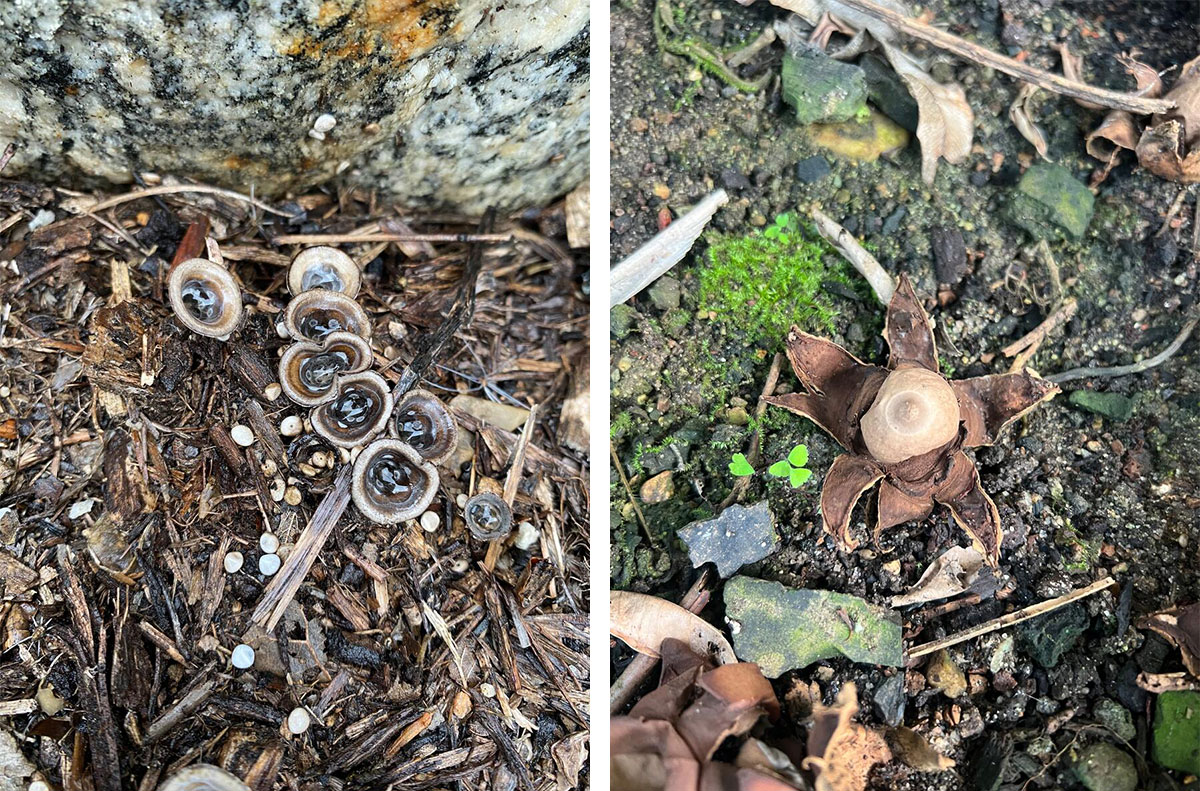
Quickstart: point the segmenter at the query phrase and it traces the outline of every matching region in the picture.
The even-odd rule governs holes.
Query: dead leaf
[[[1176,83],[1164,98],[1175,103],[1175,108],[1168,113],[1154,116],[1150,126],[1142,134],[1136,147],[1139,163],[1148,170],[1165,179],[1185,184],[1200,181],[1200,56],[1184,64]]]
[[[896,758],[910,767],[921,772],[941,772],[949,770],[956,765],[955,761],[937,752],[922,735],[911,729],[901,726],[887,731],[887,740]]]
[[[1063,75],[1068,79],[1079,82],[1087,82],[1082,73],[1083,69],[1083,56],[1076,55],[1070,51],[1068,44],[1064,42],[1058,47],[1062,62]],[[1088,109],[1097,110],[1106,109],[1100,105],[1085,100],[1075,99],[1077,104]]]
[[[1149,628],[1167,639],[1181,651],[1184,665],[1188,672],[1196,678],[1200,678],[1200,602],[1188,606],[1172,608],[1147,616],[1139,621],[1139,627]]]
[[[956,83],[939,83],[908,54],[894,45],[882,43],[882,48],[893,68],[905,83],[918,105],[918,127],[916,133],[921,145],[922,165],[922,179],[931,186],[936,175],[939,157],[952,164],[962,163],[970,153],[973,137],[973,114],[962,87]]]
[[[743,744],[735,761],[735,765],[740,768],[751,769],[762,774],[771,776],[795,788],[804,788],[806,782],[790,758],[782,751],[772,747],[758,739],[750,738]]]
[[[984,561],[982,554],[973,547],[953,547],[932,562],[922,575],[914,587],[907,592],[892,598],[892,607],[899,607],[957,596],[967,591],[978,576]]]
[[[808,756],[802,761],[802,767],[814,771],[816,791],[865,791],[869,774],[873,765],[891,760],[892,755],[883,735],[850,720],[858,711],[856,688],[853,683],[847,683],[838,694],[834,707],[818,705],[814,713],[814,722],[807,741]]]
[[[1094,176],[1093,185],[1102,182],[1117,163],[1122,150],[1135,150],[1141,133],[1137,119],[1126,111],[1115,110],[1108,113],[1097,128],[1085,137],[1085,146],[1089,155],[1105,163],[1104,168]],[[1137,84],[1135,94],[1140,96],[1157,97],[1161,94],[1163,86],[1159,74],[1150,66],[1137,60],[1130,54],[1123,54],[1116,57]],[[1082,61],[1076,56],[1072,56],[1064,43],[1060,51],[1063,55],[1064,75],[1073,79],[1077,78],[1068,67],[1069,60]],[[1103,109],[1089,103],[1079,102],[1083,106],[1095,109]]]
[[[1024,138],[1032,144],[1039,155],[1044,159],[1050,161],[1047,155],[1047,139],[1044,131],[1033,119],[1034,110],[1032,101],[1038,90],[1037,86],[1024,82],[1009,110],[1010,119]]]
[[[714,655],[720,665],[738,662],[733,649],[720,630],[677,604],[648,595],[622,591],[613,591],[610,596],[610,632],[639,653],[655,657],[660,656],[660,648],[665,639],[674,638],[683,641],[694,651],[703,656]]]

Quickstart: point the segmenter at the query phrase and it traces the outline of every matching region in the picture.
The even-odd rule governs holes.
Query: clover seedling
[[[742,453],[735,453],[729,465],[729,470],[731,474],[737,477],[746,477],[754,474],[755,470]]]
[[[805,483],[812,476],[812,471],[805,468],[808,461],[808,450],[805,444],[797,444],[789,453],[787,458],[779,461],[769,467],[768,472],[772,476],[788,479],[791,486],[797,488]]]

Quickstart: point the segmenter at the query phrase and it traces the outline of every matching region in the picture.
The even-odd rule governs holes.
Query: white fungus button
[[[287,718],[287,727],[290,733],[297,735],[304,733],[309,728],[311,720],[309,714],[305,708],[301,707],[297,707],[290,712]]]
[[[232,650],[231,662],[234,667],[240,669],[248,669],[254,664],[255,654],[253,648],[246,644],[239,644]]]
[[[253,432],[247,425],[239,424],[232,427],[230,433],[234,441],[239,445],[243,447],[250,447],[255,441],[255,437]]]
[[[280,430],[281,434],[288,437],[297,436],[301,433],[303,426],[301,418],[297,416],[293,415],[287,417],[280,423]]]
[[[281,561],[278,555],[270,553],[262,555],[259,559],[259,571],[265,576],[272,576],[278,571],[281,565]]]
[[[529,521],[522,521],[517,528],[517,534],[513,542],[516,547],[526,552],[539,543],[540,539],[540,533],[536,527]]]
[[[237,551],[231,551],[226,554],[224,558],[224,568],[226,572],[232,574],[237,572],[243,567],[244,559],[242,553]]]
[[[325,113],[317,117],[314,122],[312,128],[315,132],[326,133],[332,130],[335,126],[337,122],[336,117],[331,114]]]
[[[273,554],[278,551],[280,543],[278,538],[273,533],[265,532],[260,535],[259,545],[264,553]]]

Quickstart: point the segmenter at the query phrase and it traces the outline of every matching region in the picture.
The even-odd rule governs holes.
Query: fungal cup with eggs
[[[316,406],[331,400],[336,397],[336,385],[341,375],[361,372],[369,367],[374,357],[369,345],[362,337],[346,332],[332,332],[325,336],[322,343],[299,341],[288,347],[281,358],[279,366],[279,376],[282,389],[293,402],[306,406]]]
[[[313,409],[310,418],[315,432],[333,444],[347,448],[367,442],[383,431],[392,410],[392,397],[386,381],[376,372],[364,371],[359,373],[339,377],[334,397]]]
[[[435,464],[441,463],[450,457],[457,443],[457,424],[442,401],[426,390],[416,389],[404,396],[395,408],[389,426],[389,435],[408,444],[425,459]]]
[[[175,315],[189,330],[204,336],[225,339],[238,327],[242,316],[241,291],[230,273],[222,266],[206,259],[197,258],[185,260],[174,266],[168,277],[168,295]]]
[[[351,497],[357,508],[372,521],[383,524],[393,524],[417,518],[430,507],[439,485],[439,478],[436,468],[424,459],[412,447],[397,439],[386,438],[374,441],[359,454],[354,466],[351,482]]]
[[[369,320],[363,308],[353,299],[338,292],[325,289],[311,289],[303,292],[290,301],[285,312],[285,325],[288,332],[294,339],[320,342],[334,332],[348,332],[369,340],[371,332]]]
[[[289,267],[288,282],[290,291],[295,295],[309,290],[318,289],[341,293],[350,298],[356,297],[360,289],[361,274],[356,264],[347,254],[335,248],[324,246],[306,248],[294,257]]]

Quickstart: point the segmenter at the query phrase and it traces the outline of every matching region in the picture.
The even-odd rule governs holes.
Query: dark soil
[[[893,274],[908,273],[932,310],[944,371],[955,379],[1006,371],[1011,361],[998,352],[1049,315],[1048,270],[1032,249],[1033,239],[1005,214],[1013,186],[1037,155],[1007,119],[1018,85],[1005,76],[937,54],[932,73],[962,83],[975,114],[975,151],[962,166],[941,165],[933,188],[922,184],[916,141],[897,156],[866,164],[842,160],[814,147],[781,100],[778,77],[756,94],[741,93],[657,46],[650,24],[652,1],[613,5],[612,238],[614,261],[627,254],[718,185],[732,197],[689,256],[670,273],[682,287],[679,307],[644,293],[613,314],[613,441],[635,495],[650,476],[670,469],[674,494],[664,502],[640,505],[658,546],[648,544],[623,486],[612,487],[612,584],[678,601],[696,575],[674,531],[715,512],[735,482],[727,468],[733,452],[749,452],[754,411],[774,354],[783,350],[780,335],[700,294],[710,246],[720,238],[749,235],[785,212],[804,218],[814,202],[854,233]],[[1000,567],[1012,594],[935,618],[905,617],[912,645],[935,639],[1111,575],[1132,595],[1125,613],[1115,591],[1086,601],[1087,631],[1052,670],[1034,663],[1021,641],[1004,660],[1012,630],[960,644],[950,656],[977,684],[957,701],[929,688],[921,666],[908,670],[905,721],[958,763],[958,771],[924,776],[894,763],[876,772],[872,788],[972,788],[971,762],[984,746],[1002,739],[1014,748],[1001,782],[1008,788],[1077,788],[1069,750],[1114,735],[1093,726],[1099,701],[1111,698],[1129,711],[1138,730],[1129,748],[1145,759],[1141,787],[1173,787],[1180,780],[1148,760],[1153,699],[1133,683],[1138,672],[1180,670],[1178,653],[1127,623],[1141,615],[1200,597],[1200,345],[1194,337],[1165,365],[1137,376],[1077,381],[974,457],[1007,531]],[[1051,334],[1029,365],[1044,375],[1084,365],[1116,365],[1148,357],[1166,345],[1196,309],[1200,255],[1196,247],[1197,193],[1147,174],[1128,155],[1096,192],[1096,213],[1082,240],[1050,243],[1068,296],[1078,300],[1079,311],[1066,327]],[[816,509],[822,477],[840,448],[807,420],[771,408],[761,422],[764,469],[800,441],[809,445],[814,478],[799,490],[758,474],[740,502],[768,501],[783,539],[780,552],[740,572],[802,587],[848,592],[879,604],[909,588],[937,555],[965,539],[943,509],[870,542],[865,523],[873,505],[864,500],[854,518],[866,550],[842,553],[822,534]],[[1060,69],[1054,45],[1063,40],[1085,59],[1093,83],[1129,89],[1114,56],[1129,49],[1160,70],[1183,63],[1200,49],[1193,3],[979,2],[927,4],[936,25],[1051,71]],[[672,5],[680,32],[727,52],[743,45],[785,13],[763,1],[747,7],[723,0],[690,0]],[[1082,140],[1101,115],[1043,92],[1038,117],[1049,138],[1049,156],[1085,184],[1098,164],[1085,153]],[[866,361],[883,362],[882,309],[865,292],[832,286],[825,296],[838,311],[831,331],[815,327]],[[858,684],[865,722],[878,724],[869,701],[891,671],[834,660],[787,674],[776,684],[781,700],[793,685],[819,681],[827,703],[845,681]],[[940,289],[932,246],[948,231],[961,232],[970,262],[960,282]],[[1101,418],[1067,402],[1077,388],[1119,393],[1133,399],[1133,417],[1123,422]],[[741,77],[778,74],[783,50],[777,42],[741,68]],[[799,179],[796,165],[819,153],[832,171],[812,184]],[[722,624],[720,588],[704,615]],[[780,389],[800,387],[785,363]],[[629,658],[617,650],[615,672]]]
[[[266,631],[251,620],[270,580],[258,572],[260,533],[274,532],[286,559],[345,459],[315,434],[282,435],[284,418],[307,415],[272,386],[283,341],[274,326],[288,298],[284,272],[299,245],[274,242],[282,234],[346,234],[393,223],[398,214],[366,194],[308,194],[282,205],[283,218],[242,201],[187,192],[132,200],[93,215],[71,216],[85,199],[40,186],[0,180],[3,315],[0,321],[0,702],[0,788],[27,788],[32,776],[53,788],[152,789],[178,768],[200,762],[224,766],[259,791],[275,789],[422,787],[549,788],[586,784],[588,611],[587,460],[577,424],[567,425],[562,406],[586,384],[588,328],[581,276],[587,253],[566,250],[562,205],[499,225],[520,238],[486,247],[473,321],[447,343],[420,385],[446,399],[461,393],[522,408],[540,404],[513,503],[514,523],[529,522],[538,533],[524,543],[478,541],[465,528],[460,508],[469,492],[502,489],[519,435],[455,408],[463,438],[456,456],[441,467],[435,526],[373,524],[348,508],[275,628]],[[469,246],[379,242],[343,246],[365,269],[361,302],[373,323],[373,350],[393,385],[454,296]],[[165,273],[182,245],[204,250],[198,223],[205,223],[242,286],[248,318],[227,342],[191,335],[172,315],[164,294]],[[422,232],[461,233],[475,230],[465,218],[404,218]],[[244,641],[257,649],[253,668],[233,669],[230,651]],[[297,707],[308,709],[311,727],[291,734],[284,720]],[[238,423],[251,426],[257,441],[243,448],[229,438]],[[226,574],[222,559],[233,549],[245,555],[242,570]]]

